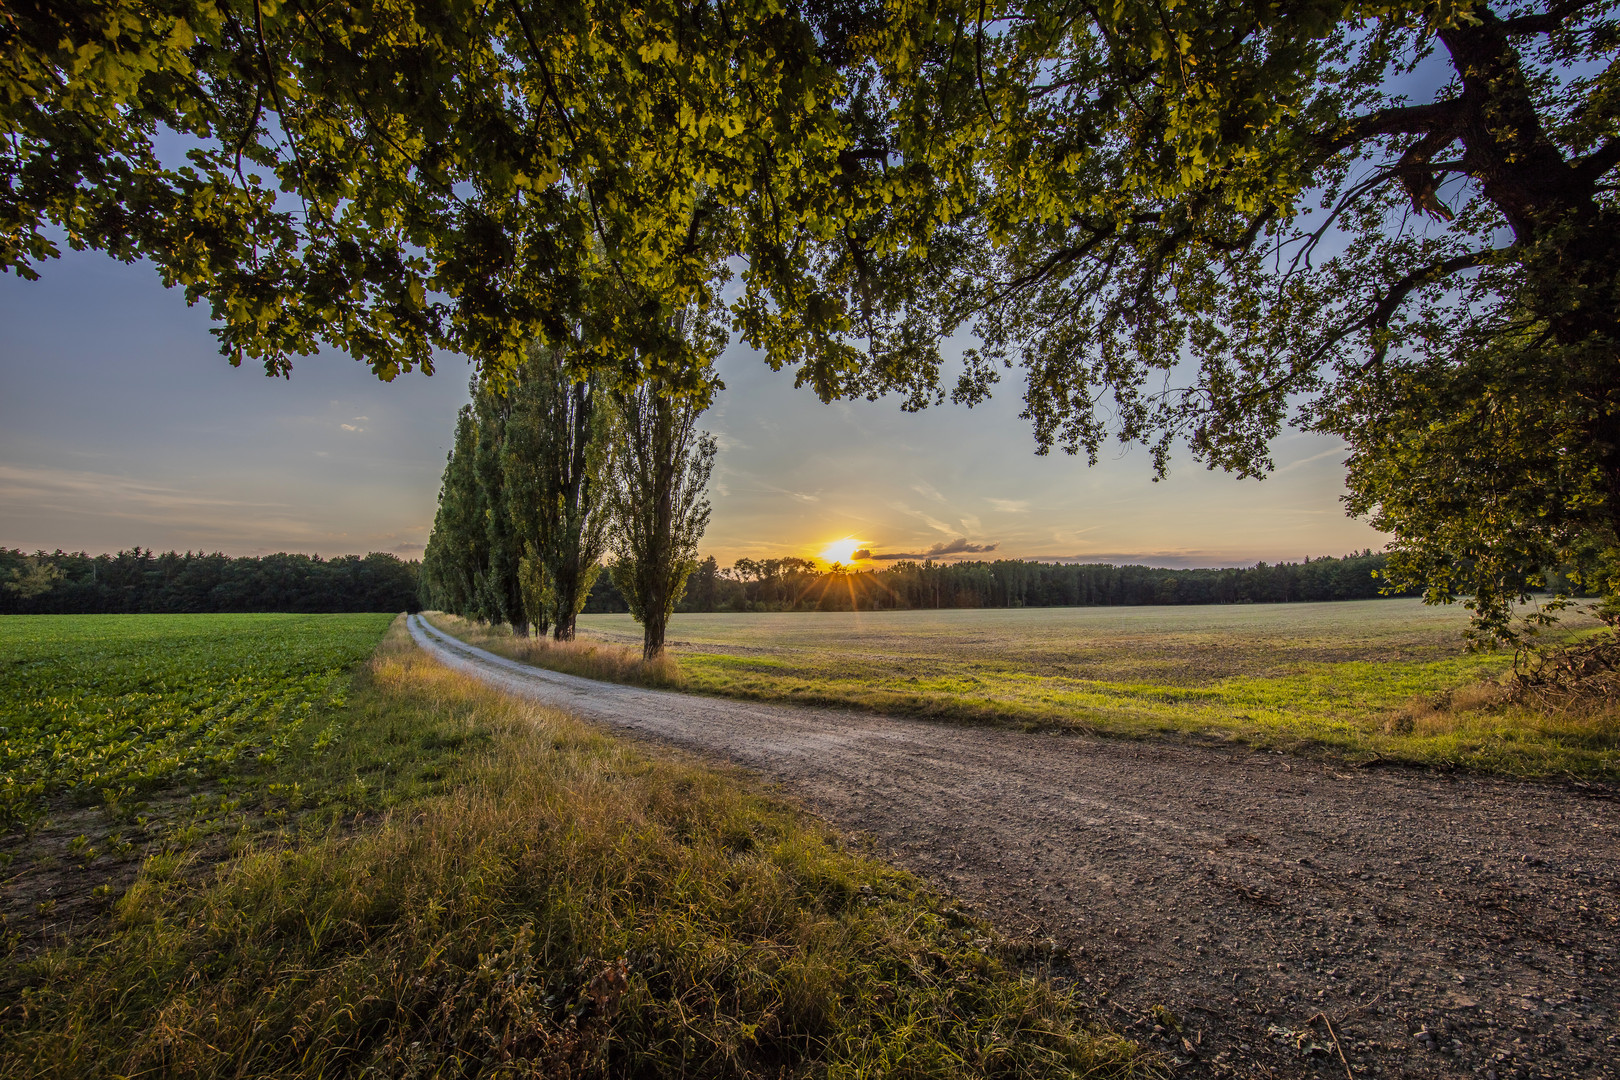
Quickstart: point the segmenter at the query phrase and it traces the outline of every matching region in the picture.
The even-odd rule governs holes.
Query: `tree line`
[[[723,568],[715,557],[683,560],[673,612],[845,611],[1018,607],[1114,606],[1316,602],[1413,595],[1417,589],[1384,594],[1386,555],[1367,551],[1347,555],[1238,568],[1167,569],[1135,565],[1049,563],[1012,559],[948,563],[901,561],[880,570],[820,570],[808,558],[741,559]],[[456,607],[444,584],[422,564],[385,553],[331,557],[282,553],[255,558],[173,551],[160,554],[138,546],[113,555],[0,549],[0,614],[416,611],[426,606],[486,621],[509,622],[513,611],[498,616],[494,605],[504,593],[470,594]],[[595,562],[580,577],[580,594],[560,605],[587,614],[628,613],[633,609],[609,567]],[[559,601],[542,590],[529,628],[555,631]],[[1575,595],[1585,591],[1558,571],[1548,571],[1548,589]],[[429,547],[443,574],[450,533],[437,533]]]
[[[742,559],[725,569],[711,555],[696,567],[677,611],[691,612],[902,610],[942,608],[1117,606],[1313,602],[1380,598],[1386,595],[1413,595],[1417,589],[1384,594],[1386,556],[1369,550],[1348,555],[1239,568],[1167,569],[1136,565],[1050,563],[1024,560],[968,561],[952,563],[901,561],[880,570],[819,570],[811,560],[793,557],[760,560]],[[623,600],[606,580],[593,591],[584,610],[591,613],[625,612]]]
[[[617,380],[577,356],[582,347],[564,337],[560,343],[533,343],[510,376],[474,378],[472,402],[461,410],[443,478],[433,530],[423,556],[422,595],[429,607],[508,626],[520,635],[551,633],[559,641],[573,639],[577,618],[605,569],[619,603],[644,626],[644,656],[651,660],[663,652],[666,625],[697,562],[697,545],[710,518],[706,490],[716,450],[715,440],[695,424],[718,384],[707,364],[698,379],[685,385],[655,372]],[[716,352],[723,338],[711,332],[699,313],[684,313],[675,320],[674,332],[694,348]]]
[[[185,613],[216,612],[377,612],[418,610],[419,564],[385,553],[331,557],[284,553],[255,557],[170,551],[162,554],[137,546],[115,555],[40,551],[31,555],[19,549],[0,548],[0,614]]]

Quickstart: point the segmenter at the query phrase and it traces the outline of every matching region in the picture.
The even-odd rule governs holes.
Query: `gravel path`
[[[438,657],[513,693],[756,770],[841,828],[871,835],[894,861],[926,876],[1013,933],[1056,944],[1057,970],[1106,1003],[1106,1021],[1167,1050],[1194,1076],[1620,1077],[1620,802],[1553,787],[1404,770],[1343,773],[1317,763],[1242,750],[1045,735],[709,698],[596,682],[525,666],[466,645],[411,617],[411,634]]]

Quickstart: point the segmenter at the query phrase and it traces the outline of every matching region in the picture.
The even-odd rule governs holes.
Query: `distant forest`
[[[822,572],[805,559],[740,560],[723,569],[712,556],[702,561],[690,578],[678,611],[825,611],[957,608],[1170,605],[1353,600],[1380,597],[1382,555],[1366,551],[1350,555],[1242,568],[1173,570],[1133,565],[1063,564],[1008,560],[943,563],[902,561],[880,570]],[[419,610],[419,563],[383,553],[326,558],[297,554],[233,558],[222,554],[156,553],[138,547],[112,555],[49,553],[0,548],[0,613],[327,612]],[[590,614],[628,611],[608,574],[600,575],[584,610]]]
[[[1137,565],[1067,564],[1006,560],[945,563],[902,561],[879,571],[821,572],[805,559],[738,560],[734,567],[722,569],[711,556],[692,573],[678,611],[898,610],[943,608],[1172,605],[1353,600],[1379,597],[1385,556],[1365,551],[1347,556],[1242,568],[1171,570]],[[584,609],[588,614],[628,610],[603,575]]]
[[[221,554],[163,553],[137,547],[114,555],[54,552],[29,555],[20,550],[0,548],[0,614],[247,612],[386,612],[418,609],[418,563],[384,553],[326,558],[286,553],[255,557],[231,557]]]

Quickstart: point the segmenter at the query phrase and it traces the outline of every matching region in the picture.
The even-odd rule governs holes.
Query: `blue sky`
[[[446,356],[431,379],[414,373],[385,385],[339,353],[303,359],[288,382],[228,366],[215,349],[205,308],[186,308],[181,292],[165,290],[149,266],[124,266],[98,253],[68,253],[33,283],[0,276],[0,546],[110,552],[133,545],[250,554],[287,550],[333,554],[382,550],[413,558],[426,540],[456,411],[467,396],[468,365]],[[903,414],[894,402],[823,404],[735,346],[719,365],[727,386],[703,424],[721,437],[705,549],[722,559],[813,554],[840,537],[856,537],[877,553],[920,551],[959,539],[1011,556],[1185,565],[1246,564],[1380,547],[1383,537],[1342,512],[1342,455],[1336,440],[1292,432],[1275,445],[1278,472],[1260,484],[1208,472],[1182,455],[1170,479],[1154,485],[1146,453],[1113,449],[1095,469],[1063,454],[1037,459],[1013,377],[989,405]]]

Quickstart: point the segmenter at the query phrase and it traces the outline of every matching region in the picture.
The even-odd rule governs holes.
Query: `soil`
[[[66,942],[106,915],[115,897],[125,892],[136,878],[146,843],[141,829],[117,820],[103,808],[63,805],[55,807],[46,819],[29,829],[0,832],[0,956],[18,960],[53,944]],[[0,974],[0,991],[7,980]]]
[[[833,710],[723,700],[596,682],[521,665],[447,637],[413,617],[412,636],[441,658],[505,690],[760,773],[841,829],[869,836],[886,856],[981,910],[1098,1004],[1101,1020],[1167,1052],[1182,1075],[1308,1077],[1620,1077],[1620,803],[1600,792],[1416,770],[1342,770],[1276,754],[1179,742],[1134,742],[940,724]]]

